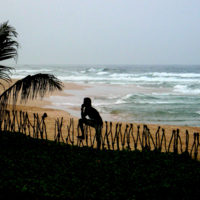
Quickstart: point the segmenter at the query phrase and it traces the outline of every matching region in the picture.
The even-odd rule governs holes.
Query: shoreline
[[[67,128],[70,124],[70,119],[73,118],[74,124],[74,134],[78,136],[77,132],[78,120],[80,117],[73,116],[72,114],[63,109],[49,108],[51,106],[51,101],[47,101],[46,98],[48,99],[51,96],[65,97],[69,97],[72,95],[65,92],[72,90],[70,91],[78,90],[84,92],[85,88],[84,86],[81,86],[74,83],[70,83],[66,82],[68,83],[64,83],[65,87],[63,91],[56,91],[51,94],[45,95],[45,99],[41,100],[40,99],[30,100],[25,105],[21,105],[18,101],[15,110],[19,111],[21,110],[28,113],[31,122],[34,118],[34,113],[38,113],[40,117],[45,113],[47,114],[47,118],[45,120],[48,136],[48,140],[54,140],[55,122],[58,118],[59,120],[63,117],[63,137],[67,136]],[[112,129],[115,134],[115,128],[117,124],[121,124],[121,132],[124,133],[127,125],[133,124],[133,133],[136,134],[138,130],[137,127],[140,126],[140,134],[143,130],[143,125],[147,125],[149,129],[154,138],[159,126],[160,128],[160,136],[161,138],[163,128],[165,131],[166,141],[169,142],[171,138],[173,130],[179,129],[179,134],[181,138],[183,147],[184,145],[185,147],[186,129],[189,133],[189,146],[191,149],[194,139],[193,133],[200,132],[200,127],[181,126],[175,125],[168,125],[152,124],[138,123],[132,122],[134,123],[122,122],[118,121],[106,120],[102,117],[104,123],[103,132],[107,131],[106,130],[105,121],[109,122],[112,121]],[[7,109],[12,110],[12,105],[9,105]],[[92,135],[94,136],[94,132],[92,129]],[[79,113],[81,111],[76,111]],[[82,103],[82,98],[81,101]]]
[[[37,107],[43,109],[59,110],[71,116],[71,117],[78,118],[80,117],[81,107],[83,100],[86,96],[84,95],[82,99],[78,98],[80,102],[78,105],[80,105],[80,108],[69,108],[68,110],[58,106],[55,106],[53,102],[50,98],[54,97],[58,98],[61,97],[74,97],[76,96],[81,97],[79,96],[81,95],[77,94],[77,91],[83,95],[87,88],[92,88],[92,84],[88,85],[79,84],[71,82],[63,82],[64,88],[62,91],[55,91],[51,93],[46,93],[43,99],[42,99],[38,97],[36,99],[32,100],[28,100],[26,104],[20,104],[19,100],[18,100],[16,105],[22,107]],[[186,128],[191,127],[199,130],[200,132],[200,127],[192,126],[191,126],[169,125],[153,123],[148,123],[120,121],[113,118],[115,117],[109,117],[105,120],[104,118],[103,121],[109,121],[121,123],[126,123],[154,125],[157,126],[165,126],[184,127]],[[3,82],[5,88],[8,88],[8,84],[7,82]],[[19,79],[12,79],[12,84],[13,84]],[[3,87],[0,87],[0,92],[1,94],[3,90]],[[115,86],[111,84],[111,87],[115,88]],[[104,114],[100,113],[102,116],[108,114]],[[96,97],[93,94],[92,98]],[[79,113],[79,116],[76,114]]]
[[[28,100],[26,104],[20,104],[19,100],[18,100],[16,105],[21,108],[23,107],[27,110],[25,107],[33,107],[35,111],[36,110],[38,110],[36,108],[43,110],[47,109],[48,110],[56,110],[56,111],[60,110],[61,113],[67,113],[65,114],[72,117],[77,119],[81,116],[74,115],[72,114],[74,110],[70,109],[68,110],[72,111],[71,113],[65,109],[61,108],[58,106],[53,105],[53,102],[49,99],[52,97],[57,97],[55,98],[63,97],[67,97],[76,96],[76,93],[79,98],[80,96],[81,95],[76,92],[79,91],[79,93],[84,94],[85,90],[92,87],[92,85],[87,86],[75,83],[69,82],[63,82],[64,87],[63,91],[55,91],[51,93],[47,93],[42,100],[38,97],[37,99],[32,100]],[[190,126],[168,125],[157,124],[153,124],[149,123],[151,124],[146,124],[152,126],[168,127],[172,126],[173,127],[179,127],[190,128],[194,129],[194,128],[198,130],[197,132],[200,132],[200,127]],[[102,116],[104,122],[105,121],[111,121],[117,123],[126,123],[141,124],[145,124],[147,123],[124,122],[115,120],[114,121],[112,117],[109,118],[113,120],[105,120]],[[6,89],[8,87],[8,83],[4,82],[3,83]],[[79,99],[80,103],[79,102],[80,108],[83,100],[83,99]],[[16,82],[18,80],[16,79],[12,79],[12,84]],[[4,92],[3,91],[3,87],[0,87],[0,93]],[[80,109],[76,109],[76,113],[79,113],[80,115]],[[101,115],[103,115],[102,112]]]
[[[96,99],[94,98],[98,96],[94,93],[97,88],[100,92],[102,85],[96,85],[95,84],[96,88],[91,84],[87,85],[84,85],[84,83],[79,83],[81,84],[70,82],[62,82],[64,86],[63,90],[61,91],[55,91],[51,93],[46,93],[43,99],[39,97],[33,100],[28,100],[26,104],[20,104],[19,100],[18,100],[16,105],[23,106],[40,107],[38,108],[50,109],[61,110],[69,114],[73,117],[77,118],[78,117],[77,112],[80,113],[80,109],[84,98],[86,97],[85,93],[88,89],[92,90],[88,92],[93,93],[88,96],[92,99]],[[78,108],[72,107],[74,108],[65,109],[61,106],[57,106],[55,101],[54,103],[51,98],[56,98],[54,99],[59,100],[59,98],[64,98],[67,97],[69,101],[70,96],[71,97],[77,97],[78,101]],[[124,123],[124,121],[120,121],[113,118],[115,117],[109,117],[109,120],[103,120],[106,121],[111,121]],[[156,123],[148,123],[150,124],[160,126],[181,126],[179,125],[168,125]],[[8,83],[2,81],[3,85],[4,84],[5,88],[8,88]],[[115,89],[116,91],[116,85],[112,85],[110,86],[113,90]],[[12,79],[12,84],[13,84],[19,79]],[[3,91],[3,88],[1,85],[0,90],[0,95]],[[183,126],[186,127],[193,127],[200,128],[200,127],[192,126]],[[129,123],[133,123],[135,122],[129,122],[125,121],[125,122]],[[102,114],[100,115],[108,115],[106,114],[100,113]],[[141,122],[136,122],[136,123],[141,124]],[[72,112],[74,114],[72,114],[68,112]],[[75,110],[76,114],[73,112]],[[109,114],[110,116],[114,114]],[[107,93],[111,90],[108,90]],[[95,105],[92,106],[95,108]],[[105,85],[102,86],[105,87]],[[126,88],[126,87],[127,86],[123,87]],[[145,124],[147,123],[142,123]]]

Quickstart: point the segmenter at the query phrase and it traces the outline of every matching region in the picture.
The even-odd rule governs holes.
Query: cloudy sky
[[[9,20],[9,24],[15,28],[19,35],[18,40],[21,46],[18,52],[19,56],[17,64],[120,64],[186,64],[200,64],[200,0],[33,0],[0,0],[0,5],[1,9],[0,14],[1,23],[5,22]],[[15,63],[13,59],[3,63]]]

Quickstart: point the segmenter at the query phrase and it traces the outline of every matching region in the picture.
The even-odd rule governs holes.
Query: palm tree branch
[[[20,103],[26,103],[28,99],[33,99],[37,98],[38,93],[40,97],[43,98],[47,91],[51,92],[55,90],[62,90],[64,86],[63,85],[61,81],[54,76],[49,74],[37,74],[32,76],[30,75],[18,81],[6,90],[0,95],[0,110],[6,109],[9,100],[10,101],[11,94],[12,94],[13,106],[15,106],[19,95],[20,90],[21,92],[21,96]]]
[[[10,67],[8,67],[0,65],[0,79],[1,79],[7,82],[8,83],[10,83],[12,81],[9,75],[8,74],[12,75],[11,74],[11,70],[14,70],[14,68]],[[5,89],[4,85],[1,83],[0,86],[1,84],[4,88]]]
[[[0,61],[3,60],[12,58],[17,59],[18,54],[17,51],[18,47],[20,46],[18,42],[14,40],[13,39],[14,36],[16,39],[18,34],[13,27],[8,25],[8,21],[0,25]]]

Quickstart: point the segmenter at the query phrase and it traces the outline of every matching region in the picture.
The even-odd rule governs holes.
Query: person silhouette
[[[79,119],[79,124],[81,131],[82,135],[81,136],[77,136],[78,139],[85,139],[83,125],[84,124],[88,125],[95,128],[97,134],[98,133],[100,132],[103,125],[103,122],[101,117],[99,113],[96,109],[92,107],[91,103],[91,99],[87,97],[85,97],[83,103],[81,107],[81,119]],[[87,119],[86,117],[87,116],[91,119]]]

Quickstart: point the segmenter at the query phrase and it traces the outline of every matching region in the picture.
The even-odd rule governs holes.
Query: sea
[[[84,86],[84,90],[63,90],[71,96],[51,96],[47,99],[53,103],[50,107],[65,110],[73,116],[80,117],[80,108],[84,98],[89,96],[92,100],[92,106],[99,111],[104,121],[115,121],[133,123],[172,125],[191,126],[200,127],[200,65],[17,65],[13,67],[17,70],[12,72],[12,78],[21,79],[28,75],[33,75],[39,73],[46,73],[55,75],[59,79],[64,82],[75,83]]]

